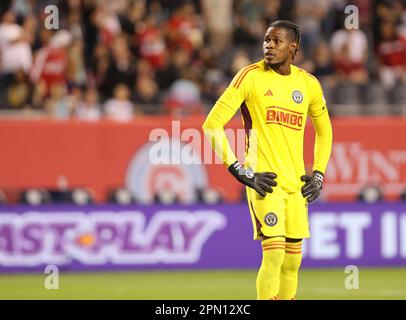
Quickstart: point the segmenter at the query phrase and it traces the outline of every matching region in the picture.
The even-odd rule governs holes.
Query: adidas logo
[[[273,96],[273,94],[271,90],[270,89],[263,95],[266,96]]]

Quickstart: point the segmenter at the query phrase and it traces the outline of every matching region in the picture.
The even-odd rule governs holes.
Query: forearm
[[[316,135],[314,150],[314,158],[313,171],[317,170],[323,173],[325,173],[330,156],[332,147],[332,138],[333,140],[331,122],[327,111],[324,114],[318,117],[312,118],[312,121],[315,129]]]
[[[224,130],[224,127],[232,117],[234,113],[232,109],[228,109],[224,104],[217,103],[213,108],[207,117],[203,125],[203,130],[213,149],[217,155],[227,167],[234,163],[237,159],[233,151],[232,150]]]

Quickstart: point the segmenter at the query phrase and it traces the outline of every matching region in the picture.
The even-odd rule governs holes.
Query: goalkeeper
[[[299,49],[300,33],[298,26],[290,21],[279,20],[270,24],[264,38],[263,47],[264,59],[240,70],[212,109],[203,125],[204,132],[218,156],[222,159],[228,170],[240,182],[246,186],[247,198],[254,231],[254,239],[262,241],[263,256],[256,283],[257,299],[294,299],[297,291],[298,275],[302,257],[302,239],[310,236],[307,205],[318,197],[322,188],[323,178],[331,152],[332,140],[332,129],[326,104],[320,84],[315,77],[292,64],[293,60]],[[229,144],[224,132],[224,125],[231,119],[238,109],[241,109],[243,124],[246,130],[246,154],[244,164],[239,163]],[[316,132],[313,171],[307,175],[305,171],[303,157],[303,146],[305,123],[309,114]]]

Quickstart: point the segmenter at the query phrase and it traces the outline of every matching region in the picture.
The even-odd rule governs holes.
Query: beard
[[[265,63],[268,68],[276,69],[280,67],[281,66],[286,63],[287,59],[281,60],[283,61],[275,62],[270,62],[265,59]]]

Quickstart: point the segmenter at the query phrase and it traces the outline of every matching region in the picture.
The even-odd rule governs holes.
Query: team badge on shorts
[[[294,90],[292,94],[292,99],[293,99],[295,103],[299,104],[303,101],[303,97],[302,93],[298,90]]]
[[[277,224],[278,220],[277,216],[273,213],[270,213],[266,214],[266,215],[264,219],[265,224],[269,226],[273,226]]]

